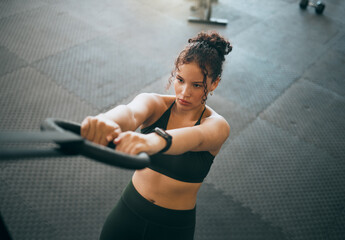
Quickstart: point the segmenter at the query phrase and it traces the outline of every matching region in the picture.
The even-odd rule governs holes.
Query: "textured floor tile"
[[[9,51],[5,48],[1,46],[0,47],[0,76],[13,71],[19,68],[24,67],[28,64],[23,60],[19,58],[13,53]]]
[[[320,85],[345,97],[345,71],[343,68],[345,65],[345,54],[342,54],[341,52],[329,50],[319,59],[303,74],[303,78],[311,81]]]
[[[0,32],[2,33],[0,37],[0,44],[4,46],[21,58],[29,62],[37,60],[59,52],[77,44],[88,40],[94,38],[100,34],[100,33],[94,30],[88,25],[74,18],[63,12],[59,12],[49,7],[41,7],[19,14],[0,19]]]
[[[230,7],[240,10],[240,11],[245,13],[256,17],[260,19],[264,19],[281,12],[289,5],[288,3],[284,1],[267,0],[261,1],[260,1],[259,5],[258,2],[254,0],[249,0],[245,1],[224,1],[224,3],[228,5]]]
[[[4,221],[12,238],[15,239],[41,240],[50,239],[55,240],[59,239],[59,234],[56,228],[49,222],[48,218],[44,219],[34,207],[29,203],[23,200],[22,196],[12,188],[10,184],[7,184],[1,177],[0,184],[0,203],[1,213]]]
[[[86,0],[82,2],[70,0],[2,0],[0,6],[0,51],[0,129],[27,129],[38,130],[40,122],[47,117],[59,117],[80,122],[86,115],[92,115],[121,103],[127,103],[139,92],[152,92],[165,93],[164,88],[175,58],[190,37],[202,30],[217,30],[230,39],[235,49],[227,58],[221,85],[207,103],[228,120],[232,128],[230,138],[220,152],[199,194],[197,239],[261,239],[323,239],[339,240],[344,234],[344,118],[343,102],[341,83],[343,54],[345,53],[344,8],[345,1],[325,0],[326,8],[323,16],[316,15],[313,7],[301,12],[297,0],[231,1],[220,0],[213,5],[213,17],[228,18],[227,27],[189,23],[190,7],[197,1],[141,0]],[[0,210],[11,223],[11,227],[18,239],[97,239],[105,219],[128,182],[132,172],[108,167],[81,157],[1,162]],[[314,78],[296,82],[304,74]],[[322,82],[323,76],[332,77],[332,81]],[[29,63],[29,68],[19,60]]]
[[[197,32],[193,32],[189,27],[174,19],[168,17],[159,12],[155,11],[152,9],[147,9],[147,11],[138,11],[135,15],[131,15],[130,24],[125,26],[119,27],[116,32],[108,34],[117,42],[129,46],[135,53],[142,54],[151,60],[159,62],[161,67],[161,71],[165,74],[170,73],[173,68],[175,59],[183,48],[188,44],[188,39],[195,36]]]
[[[209,96],[208,100],[207,101],[207,105],[208,105],[227,120],[230,125],[231,129],[230,134],[228,141],[230,141],[240,134],[241,131],[251,122],[256,118],[256,115],[247,111],[238,104],[233,103],[228,101],[224,98],[221,97],[217,94],[212,95],[214,96]]]
[[[215,91],[222,97],[239,105],[253,113],[256,114],[260,112],[264,109],[298,78],[298,73],[297,73],[284,65],[278,65],[269,61],[262,57],[249,54],[241,49],[235,48],[230,54],[225,65],[220,87]]]
[[[132,171],[115,168],[80,157],[66,158],[33,159],[24,161],[5,162],[8,167],[1,169],[1,180],[8,185],[7,190],[2,188],[1,194],[2,198],[1,205],[6,209],[6,213],[9,217],[9,227],[14,228],[16,235],[23,237],[19,239],[30,239],[26,236],[38,236],[38,239],[43,239],[49,233],[53,233],[53,238],[45,238],[49,239],[98,239],[103,224],[107,216],[116,203],[120,196],[122,191],[129,181]],[[53,227],[54,233],[50,228],[42,229],[42,225],[45,221]],[[21,207],[17,208],[19,203],[27,203]],[[19,193],[21,199],[15,199]],[[22,211],[29,213],[22,216]],[[11,219],[16,216],[22,219]],[[31,227],[30,231],[26,230]]]
[[[344,20],[345,10],[345,2],[343,1],[331,0],[327,0],[329,1],[322,1],[326,6],[325,11],[324,9],[323,15],[326,16],[326,17],[339,22],[343,24],[345,24],[345,18]],[[309,11],[313,11],[315,9],[308,9]]]
[[[197,221],[195,235],[195,239],[202,240],[207,240],[211,239],[218,240],[226,240],[230,239],[235,240],[272,240],[281,239],[279,240],[287,239],[280,228],[274,227],[268,222],[263,221],[260,215],[254,213],[248,208],[242,206],[241,203],[234,201],[232,197],[225,195],[223,191],[216,189],[213,184],[204,183],[199,192],[197,204]]]
[[[334,21],[328,17],[323,15],[309,14],[299,9],[299,4],[292,4],[286,7],[284,11],[281,11],[277,14],[265,20],[264,24],[277,31],[277,33],[284,29],[284,33],[288,33],[289,35],[297,37],[296,46],[296,50],[299,49],[298,46],[304,47],[306,43],[312,46],[314,45],[310,42],[314,42],[320,44],[327,44],[343,27],[341,23]],[[282,47],[286,45],[286,43],[282,43]],[[311,49],[311,52],[317,51],[312,49]],[[297,41],[301,41],[300,42],[299,46]],[[294,42],[294,39],[289,40]]]
[[[236,42],[238,47],[261,59],[266,59],[275,64],[287,68],[291,69],[299,74],[302,74],[304,70],[310,66],[325,50],[323,45],[317,42],[309,41],[302,37],[282,30],[274,28],[265,22],[259,22],[259,23],[251,27],[245,31],[239,34],[234,37],[234,42]]]
[[[26,11],[29,11],[46,5],[40,0],[3,0],[1,1],[0,2],[0,18],[2,18],[10,16],[16,14],[20,14]]]
[[[31,130],[39,130],[41,122],[46,118],[53,117],[76,121],[81,121],[85,116],[94,114],[96,113],[95,109],[86,104],[62,87],[57,85],[49,79],[32,68],[24,68],[6,75],[0,78],[0,114],[1,118],[0,123],[0,129]]]
[[[76,1],[62,0],[63,1],[44,0],[52,5],[56,9],[60,12],[68,13],[70,15],[86,23],[96,29],[103,32],[108,32],[116,31],[120,27],[128,26],[130,24],[130,20],[133,15],[135,15],[135,11],[130,11],[130,6],[142,5],[134,0],[120,1],[122,0],[103,0],[100,4],[98,1],[90,0],[85,0],[82,5],[81,3]]]
[[[164,73],[160,67],[160,63],[150,58],[135,51],[129,46],[106,37],[100,39],[94,40],[38,62],[34,64],[36,68],[81,98],[93,105],[99,109],[107,108],[110,106],[163,75]]]
[[[345,128],[344,124],[345,114],[345,98],[317,85],[303,79],[297,82],[269,107],[260,117],[267,120],[284,129],[304,140],[315,145],[319,148],[323,149],[337,159],[344,159],[345,155],[345,143],[344,138]]]
[[[330,240],[342,240],[345,235],[345,207],[339,214],[338,218],[336,220],[335,224],[331,226],[330,226],[328,234]]]
[[[217,158],[206,181],[214,184],[216,188],[224,190],[225,194],[230,195],[237,201],[242,202],[243,206],[251,208],[253,212],[261,215],[263,219],[281,227],[290,239],[325,239],[328,228],[333,225],[339,213],[344,207],[345,190],[341,187],[345,182],[345,177],[343,173],[345,169],[345,164],[343,160],[334,158],[325,152],[311,145],[263,120],[258,119],[222,149]]]
[[[345,54],[345,34],[343,33],[342,37],[336,42],[334,46],[332,46],[332,49],[338,51],[343,54]]]

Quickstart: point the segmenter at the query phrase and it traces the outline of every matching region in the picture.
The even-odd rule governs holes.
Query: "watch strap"
[[[166,146],[160,151],[157,153],[163,153],[167,151],[170,147],[172,143],[172,136],[169,134],[164,130],[160,128],[156,127],[154,130],[154,132],[166,140]]]

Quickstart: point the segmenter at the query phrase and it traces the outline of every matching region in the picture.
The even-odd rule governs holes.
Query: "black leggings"
[[[131,181],[124,191],[121,198],[108,217],[104,225],[101,233],[100,240],[110,240],[114,239],[119,240],[142,240],[146,239],[153,240],[192,240],[194,235],[196,210],[195,208],[191,210],[174,210],[161,207],[154,204],[147,200],[138,193],[134,187]]]

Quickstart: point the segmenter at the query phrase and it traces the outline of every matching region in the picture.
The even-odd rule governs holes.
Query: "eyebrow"
[[[191,82],[194,84],[202,84],[203,82],[204,81],[201,81],[197,82]],[[181,75],[177,75],[176,77],[181,79],[184,80],[184,79]]]

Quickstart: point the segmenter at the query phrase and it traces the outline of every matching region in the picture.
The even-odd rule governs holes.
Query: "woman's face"
[[[202,106],[202,100],[205,93],[204,89],[203,80],[203,75],[200,67],[195,63],[187,63],[189,64],[184,64],[180,66],[177,72],[176,77],[174,81],[174,86],[176,97],[177,104],[181,107],[185,109],[191,109]],[[210,77],[207,77],[207,92],[212,91],[217,87],[218,83],[218,78],[213,84]]]

